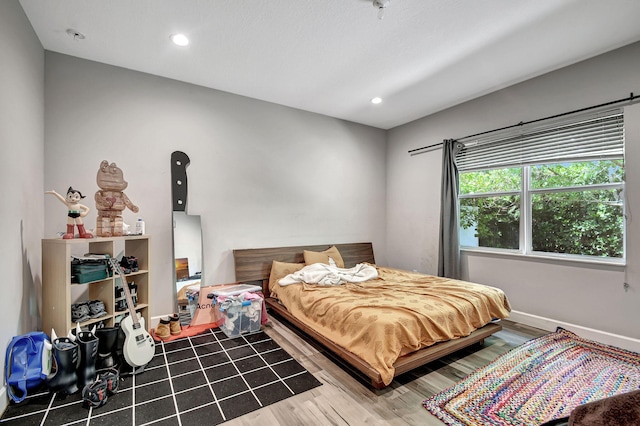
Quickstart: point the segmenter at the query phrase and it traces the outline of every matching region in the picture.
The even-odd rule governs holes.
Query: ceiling
[[[382,20],[377,19],[377,10],[370,0],[19,0],[44,49],[165,77],[385,129],[389,129],[513,84],[640,40],[640,0],[391,0]],[[168,37],[175,33],[184,33],[191,39],[187,48],[174,45]],[[86,37],[82,41],[67,34],[67,29],[74,29]],[[378,106],[369,102],[377,96],[384,100]]]

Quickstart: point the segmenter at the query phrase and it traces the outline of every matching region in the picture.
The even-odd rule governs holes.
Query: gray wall
[[[0,383],[4,386],[4,350],[12,337],[39,328],[41,278],[41,240],[43,233],[43,180],[44,106],[44,50],[26,18],[17,0],[0,1],[0,144],[2,151],[2,165],[0,169],[0,192],[3,202],[0,206],[0,229],[1,243],[0,269],[2,273],[0,307],[2,322],[0,329]],[[6,402],[3,386],[0,391],[0,413]]]
[[[440,195],[441,149],[410,157],[408,150],[440,142],[446,138],[459,138],[464,136],[626,97],[632,92],[640,93],[640,42],[502,90],[391,130],[388,135],[387,170],[387,249],[389,265],[436,274],[437,266]],[[640,338],[640,251],[640,229],[637,212],[640,201],[640,138],[638,105],[626,109],[626,161],[627,181],[626,188],[628,211],[627,268],[530,259],[519,256],[501,256],[467,252],[462,255],[464,279],[497,286],[505,290],[515,310],[522,314],[519,318],[567,323],[634,338]],[[622,287],[625,280],[632,286],[627,293]]]
[[[126,211],[125,223],[133,224],[138,215],[145,220],[146,231],[152,238],[152,317],[173,312],[173,276],[170,161],[171,152],[179,149],[190,155],[188,213],[202,216],[205,284],[211,285],[235,281],[231,249],[340,242],[372,241],[379,261],[385,263],[385,180],[386,131],[201,87],[55,53],[46,52],[46,104],[45,187],[61,192],[71,185],[87,195],[85,202],[92,210],[86,220],[88,228],[95,228],[95,204],[92,196],[97,191],[96,174],[101,160],[118,163],[130,185],[124,192],[140,209],[139,215]],[[49,238],[65,228],[66,221],[64,206],[52,197],[45,197],[45,237]]]

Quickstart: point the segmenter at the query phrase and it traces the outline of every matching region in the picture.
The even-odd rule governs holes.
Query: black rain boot
[[[112,368],[117,366],[113,354],[117,340],[119,328],[113,327],[104,327],[106,328],[96,329],[96,335],[99,339],[98,350],[98,356],[96,364],[96,369]]]
[[[94,381],[96,376],[96,362],[98,351],[98,346],[99,340],[92,332],[86,331],[81,331],[76,333],[76,343],[78,344],[80,355],[80,360],[77,374],[78,378],[77,383],[79,388],[82,389],[88,384]]]
[[[47,386],[51,392],[63,392],[72,394],[78,391],[76,370],[78,366],[79,354],[79,349],[78,345],[67,337],[62,337],[54,340],[52,344],[53,350],[53,354],[56,365],[56,371],[48,376],[46,380]]]
[[[115,350],[115,355],[117,362],[119,366],[119,371],[121,376],[125,376],[131,373],[132,369],[130,365],[126,362],[124,356],[123,349],[126,336],[124,332],[121,327],[117,327],[118,331],[117,336]]]

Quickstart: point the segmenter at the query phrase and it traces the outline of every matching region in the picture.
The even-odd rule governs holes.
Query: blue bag
[[[48,336],[43,332],[32,332],[22,335],[13,337],[7,349],[5,363],[5,378],[7,385],[7,392],[10,398],[16,403],[21,402],[26,398],[28,391],[39,387],[44,381],[50,372],[51,368],[51,344]]]

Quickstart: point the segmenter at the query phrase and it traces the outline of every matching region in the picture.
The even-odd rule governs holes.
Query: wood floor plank
[[[233,426],[261,424],[288,426],[293,425],[386,425],[403,426],[412,425],[443,426],[441,422],[422,407],[421,401],[451,386],[478,368],[482,367],[510,349],[548,332],[508,321],[502,320],[503,330],[486,339],[483,345],[474,345],[402,375],[395,379],[389,387],[378,391],[341,366],[323,350],[284,325],[272,316],[268,325],[263,328],[266,333],[316,377],[323,385],[303,393],[276,403],[226,423]]]

